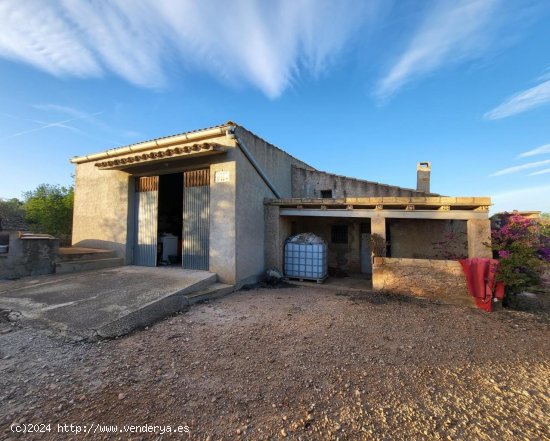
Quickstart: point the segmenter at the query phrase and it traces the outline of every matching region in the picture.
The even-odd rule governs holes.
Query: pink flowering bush
[[[501,214],[492,233],[492,245],[495,256],[500,262],[497,280],[505,282],[507,294],[514,294],[539,283],[543,265],[549,261],[549,238],[539,222],[521,215],[516,212]]]

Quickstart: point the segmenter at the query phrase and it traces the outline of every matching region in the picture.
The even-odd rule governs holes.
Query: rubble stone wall
[[[0,254],[0,279],[15,279],[27,276],[32,276],[46,274],[50,274],[55,272],[55,262],[57,257],[59,246],[59,240],[54,238],[40,237],[42,238],[20,238],[18,232],[9,232],[9,246],[8,253]]]
[[[373,290],[398,293],[412,294],[416,296],[439,300],[446,303],[464,306],[474,306],[474,302],[467,290],[466,280],[460,262],[452,260],[440,260],[397,258],[374,257],[373,270]]]

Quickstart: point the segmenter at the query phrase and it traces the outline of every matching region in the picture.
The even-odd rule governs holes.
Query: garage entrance
[[[136,194],[134,264],[143,266],[180,265],[186,269],[209,270],[209,221],[210,179],[209,168],[157,176],[137,177],[135,186]]]

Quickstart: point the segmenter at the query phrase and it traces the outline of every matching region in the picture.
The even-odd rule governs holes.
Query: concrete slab
[[[125,334],[136,328],[145,326],[160,318],[185,308],[190,303],[185,295],[206,289],[216,282],[216,275],[205,271],[185,270],[168,267],[154,268],[131,266],[126,266],[69,275],[54,275],[25,278],[13,281],[0,281],[0,309],[8,309],[20,312],[25,321],[35,326],[53,328],[70,337],[88,338],[105,337],[113,337]]]

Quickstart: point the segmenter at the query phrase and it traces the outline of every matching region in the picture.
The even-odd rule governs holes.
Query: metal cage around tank
[[[303,243],[286,241],[284,255],[284,269],[286,277],[302,279],[323,280],[327,275],[327,247],[326,243]]]

